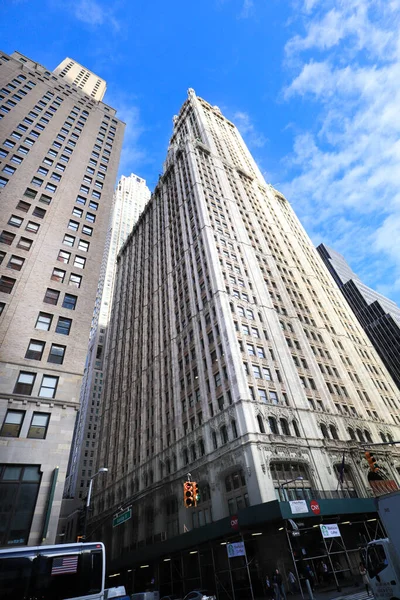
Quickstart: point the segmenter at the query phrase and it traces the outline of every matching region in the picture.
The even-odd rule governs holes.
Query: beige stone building
[[[79,407],[79,396],[98,281],[123,136],[124,124],[117,119],[115,110],[67,82],[58,75],[15,51],[11,56],[0,53],[0,258],[0,478],[2,527],[0,533],[0,546],[54,542],[72,436]]]
[[[106,541],[111,568],[128,576],[134,566],[143,585],[152,578],[162,586],[161,573],[171,568],[171,577],[179,571],[178,595],[204,583],[204,576],[185,584],[197,569],[197,552],[210,552],[209,542],[227,528],[227,516],[237,514],[249,523],[276,513],[278,501],[340,498],[366,500],[373,494],[367,480],[368,466],[364,458],[364,444],[400,438],[399,395],[383,364],[330,276],[286,198],[265,181],[235,126],[217,109],[191,91],[175,120],[163,173],[146,208],[119,255],[103,392],[104,396],[98,465],[108,467],[107,479],[98,482],[94,499],[93,536]],[[400,458],[398,451],[384,447],[376,453],[389,478],[399,480]],[[182,485],[189,471],[201,490],[197,508],[184,509]],[[113,528],[113,515],[132,505],[132,518]],[[145,581],[145,574],[159,558],[159,565]],[[344,454],[343,482],[337,481]],[[170,554],[182,549],[182,557]]]

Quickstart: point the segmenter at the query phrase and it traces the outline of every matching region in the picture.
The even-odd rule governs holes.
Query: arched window
[[[380,432],[380,436],[383,442],[387,442],[385,434],[382,432]]]
[[[221,443],[224,444],[228,442],[229,441],[227,428],[224,424],[220,429]]]
[[[204,456],[205,454],[205,448],[203,439],[201,438],[198,443],[199,445],[199,450],[200,456]]]
[[[356,433],[359,441],[362,442],[364,442],[365,441],[363,435],[362,431],[360,429],[356,429]]]
[[[257,415],[257,419],[260,433],[265,433],[265,430],[263,420],[261,416],[262,415]]]
[[[330,425],[330,432],[332,439],[337,440],[339,439],[336,427],[332,425]]]
[[[325,424],[321,424],[320,426],[322,434],[324,439],[329,439],[329,436],[327,428]]]
[[[292,423],[293,428],[296,436],[299,437],[301,437],[297,422],[296,420],[293,420]]]
[[[149,480],[150,484],[153,484],[154,480],[154,477],[153,470],[150,470],[149,473]]]
[[[191,451],[191,457],[192,461],[195,461],[197,459],[196,448],[194,444],[192,444],[190,449]]]
[[[177,459],[175,454],[173,454],[172,460],[173,466],[173,470],[176,471],[177,469]]]
[[[291,461],[279,462],[271,461],[270,466],[271,475],[275,490],[276,498],[281,501],[288,500],[307,499],[311,500],[313,493],[313,485],[306,464]]]
[[[159,466],[160,470],[160,477],[163,478],[164,476],[164,465],[161,461]],[[187,464],[186,462],[185,464]]]
[[[166,466],[166,470],[167,474],[170,474],[171,472],[171,463],[169,458],[167,458],[165,462]]]
[[[215,431],[213,431],[212,434],[213,448],[216,449],[218,448],[218,444],[217,435]]]
[[[288,423],[286,419],[282,418],[280,420],[280,425],[282,434],[285,435],[290,435],[290,431]]]
[[[236,421],[233,419],[231,422],[231,425],[233,437],[235,440],[238,436]]]
[[[369,431],[368,430],[364,430],[364,434],[366,441],[371,442],[372,442],[372,439]]]
[[[389,435],[388,433],[387,438],[390,443],[393,443],[394,441],[394,439],[392,435],[390,433]]]
[[[276,417],[268,417],[268,419],[270,430],[272,434],[277,434],[279,433],[276,419],[274,418]]]
[[[356,436],[354,430],[352,428],[348,428],[348,432],[350,436],[350,439],[356,441]]]
[[[183,459],[184,465],[187,465],[189,462],[189,456],[188,451],[185,447],[183,450]]]

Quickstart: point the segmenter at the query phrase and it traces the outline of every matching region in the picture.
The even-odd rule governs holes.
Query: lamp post
[[[85,505],[84,521],[83,528],[83,532],[82,537],[85,542],[86,540],[86,534],[88,514],[90,505],[92,491],[93,483],[94,478],[99,474],[104,472],[108,472],[108,468],[104,467],[101,467],[91,478],[89,484],[88,492]]]
[[[296,481],[303,481],[304,477],[300,476],[293,479],[289,480],[288,480],[279,485],[280,492],[280,496],[282,497],[284,501],[286,500],[284,486]]]

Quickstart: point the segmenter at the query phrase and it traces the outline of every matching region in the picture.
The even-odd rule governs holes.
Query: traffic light
[[[377,466],[375,457],[373,456],[372,452],[367,451],[366,453],[365,451],[365,457],[369,465],[370,471],[374,473],[378,472],[379,471],[379,467]]]
[[[186,481],[184,484],[184,504],[185,508],[188,508],[195,507],[197,503],[196,502],[196,489],[198,489],[197,484],[196,482]]]
[[[195,482],[193,482],[193,486],[195,501],[195,506],[197,506],[197,504],[200,500],[200,496],[199,487],[197,483]]]

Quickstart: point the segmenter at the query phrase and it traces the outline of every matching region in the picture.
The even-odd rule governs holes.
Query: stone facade
[[[1,205],[0,226],[0,439],[1,449],[0,486],[6,486],[11,477],[21,477],[15,485],[24,486],[27,476],[18,466],[35,466],[39,468],[37,502],[33,497],[34,517],[30,527],[31,513],[17,517],[20,492],[2,491],[13,496],[15,519],[5,508],[8,533],[3,531],[0,545],[50,543],[54,542],[72,436],[79,407],[79,396],[103,250],[108,226],[124,126],[115,116],[115,110],[74,88],[42,66],[16,52],[10,56],[0,52],[0,186]],[[56,467],[58,474],[53,504],[49,506],[49,494]],[[46,511],[50,511],[50,521],[47,530],[44,526]]]
[[[345,454],[343,494],[364,496],[371,493],[367,480],[367,464],[363,459],[363,442],[399,439],[399,394],[386,370],[324,266],[286,198],[265,181],[235,126],[212,106],[191,91],[175,121],[163,173],[151,199],[119,255],[113,309],[109,331],[98,466],[108,466],[107,478],[97,479],[91,528],[95,537],[106,541],[112,560],[127,550],[160,541],[235,513],[242,508],[280,498],[309,498],[318,493],[334,496],[339,487],[338,472]],[[186,510],[183,504],[183,484],[189,471],[200,487],[200,501],[196,509]],[[388,476],[399,479],[400,457],[396,450],[384,448],[376,453]],[[132,505],[133,518],[123,526],[112,528],[112,517],[119,508]]]

